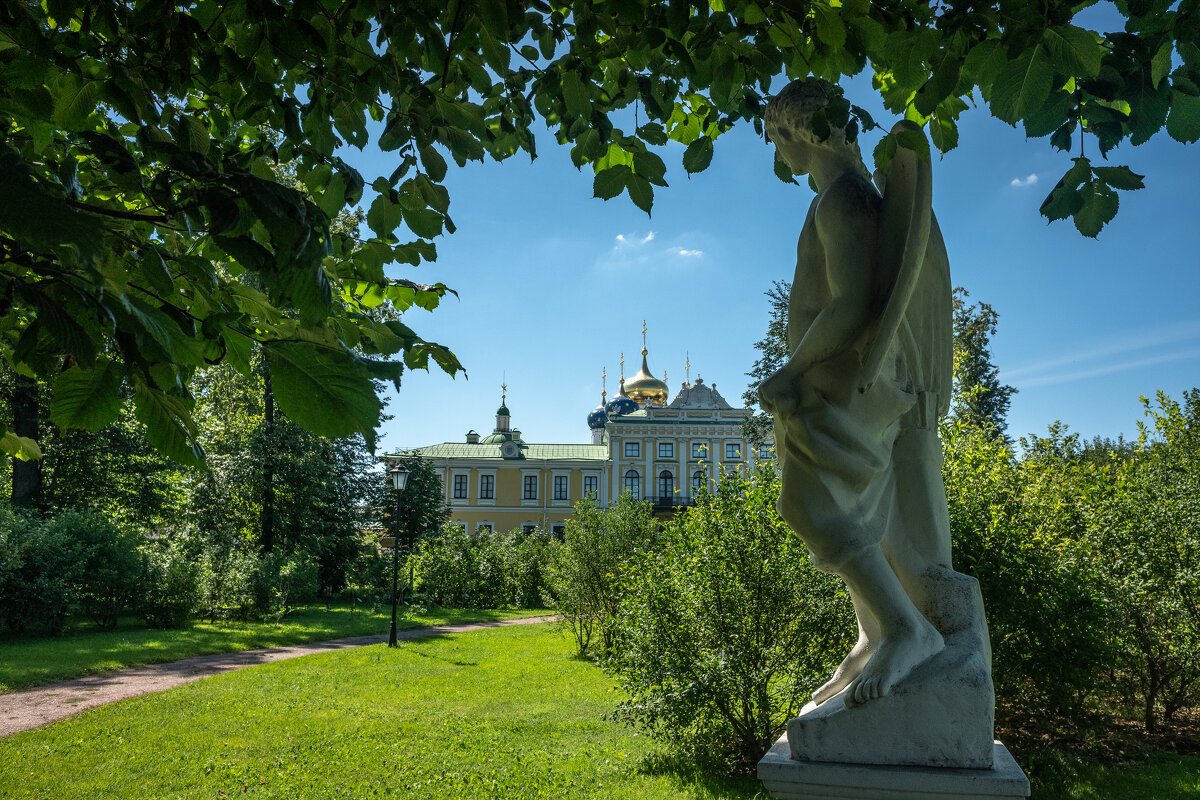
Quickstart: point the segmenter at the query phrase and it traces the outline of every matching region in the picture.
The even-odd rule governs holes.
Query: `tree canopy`
[[[1196,0],[1118,0],[1113,31],[1094,32],[1078,19],[1092,4],[995,2],[674,0],[414,0],[399,6],[379,0],[197,0],[183,5],[124,0],[13,0],[0,9],[0,165],[7,180],[0,207],[0,354],[21,374],[53,379],[52,421],[93,431],[118,418],[123,384],[156,446],[181,463],[200,459],[188,385],[198,366],[225,360],[246,372],[255,343],[266,349],[279,405],[291,419],[323,435],[372,434],[381,409],[372,379],[399,380],[403,368],[462,369],[450,350],[423,339],[394,312],[436,307],[448,287],[389,276],[386,267],[433,261],[437,236],[454,231],[445,181],[449,163],[536,153],[533,125],[540,116],[579,167],[592,167],[594,195],[607,200],[623,193],[648,213],[666,172],[662,148],[678,141],[687,172],[706,169],[716,140],[739,120],[760,127],[764,100],[785,78],[813,74],[833,80],[870,70],[886,108],[927,126],[932,144],[943,152],[957,145],[959,116],[975,104],[1078,157],[1041,207],[1048,219],[1072,218],[1081,232],[1093,237],[1117,211],[1117,191],[1142,187],[1142,178],[1123,166],[1093,166],[1084,140],[1104,155],[1119,143],[1142,144],[1162,129],[1182,143],[1200,139],[1200,13]],[[370,179],[346,163],[342,147],[370,145],[395,153],[395,171]],[[368,178],[367,237],[336,229],[330,220],[363,201]],[[830,106],[825,123],[871,126],[870,116],[846,103]],[[36,443],[0,427],[0,446],[12,455],[35,457]],[[883,158],[895,144],[889,135],[880,142]]]

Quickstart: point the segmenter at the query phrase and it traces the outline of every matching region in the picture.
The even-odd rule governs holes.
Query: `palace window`
[[[707,458],[708,452],[708,446],[703,443],[692,443],[691,448],[691,459],[703,459]]]
[[[569,484],[569,476],[563,475],[555,475],[553,485],[553,496],[554,500],[568,500]]]
[[[495,493],[495,475],[485,474],[480,476],[479,497],[480,500],[489,500],[494,499]]]
[[[730,442],[725,444],[725,460],[729,461],[741,459],[741,444],[737,442]]]
[[[625,442],[624,445],[623,454],[625,458],[640,458],[640,442]]]
[[[637,470],[631,469],[624,474],[624,491],[628,492],[635,499],[640,499],[640,475]]]
[[[565,538],[565,523],[554,523],[551,527],[551,532],[557,539],[561,540]]]
[[[757,453],[758,460],[768,460],[772,458],[772,449],[770,445],[764,444],[758,446]]]
[[[658,474],[658,498],[671,498],[674,493],[674,478],[672,473],[668,470],[664,470]]]
[[[583,491],[585,496],[590,496],[594,497],[598,495],[598,476],[592,475],[585,475],[583,478]]]
[[[523,481],[523,499],[528,500],[536,500],[538,496],[538,477],[535,475],[525,475]]]
[[[704,487],[705,479],[705,474],[703,470],[696,470],[692,476],[692,489],[693,497],[700,495]]]
[[[531,523],[526,523],[521,526],[522,533],[527,535],[531,534],[536,531],[538,525]]]
[[[494,524],[490,522],[482,522],[477,525],[476,532],[477,536],[484,533],[494,533]]]
[[[674,458],[674,442],[659,442],[657,446],[658,458],[663,459],[669,459]]]
[[[457,474],[453,476],[453,499],[466,499],[468,495],[468,476],[464,474]]]

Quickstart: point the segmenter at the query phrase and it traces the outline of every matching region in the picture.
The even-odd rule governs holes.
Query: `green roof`
[[[576,444],[522,444],[521,450],[522,458],[529,461],[540,460],[591,460],[602,461],[606,459],[608,448],[604,445]],[[453,442],[417,448],[407,451],[432,459],[455,458],[484,459],[503,461],[498,444],[473,444]]]

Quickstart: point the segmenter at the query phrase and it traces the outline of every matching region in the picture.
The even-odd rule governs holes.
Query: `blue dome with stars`
[[[594,430],[604,428],[608,420],[605,406],[601,404],[594,409],[587,417],[587,423],[589,428]]]
[[[618,416],[628,414],[637,411],[639,407],[636,401],[622,394],[618,394],[615,398],[606,405],[605,410],[609,416]]]

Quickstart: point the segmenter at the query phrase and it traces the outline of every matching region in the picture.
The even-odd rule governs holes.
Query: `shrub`
[[[966,424],[944,427],[945,458],[944,469],[956,569],[978,578],[984,600],[992,646],[998,723],[1017,726],[1031,720],[1052,730],[1088,723],[1089,703],[1100,677],[1114,666],[1108,617],[1098,579],[1087,567],[1079,544],[1083,475],[1066,455],[1072,447],[1061,440],[1062,429],[1052,429],[1049,440],[1035,441],[1023,463],[1016,460],[1007,444],[989,433]]]
[[[627,571],[626,593],[615,621],[616,655],[606,663],[631,698],[618,706],[616,716],[639,726],[703,761],[719,758],[736,770],[753,766],[784,730],[785,725],[853,644],[853,612],[840,581],[814,570],[802,543],[776,513],[779,483],[768,461],[746,479],[733,475],[722,477],[714,494],[702,494],[695,507],[680,514],[665,530],[656,548],[635,554]]]
[[[183,549],[174,542],[168,543],[153,543],[144,550],[146,567],[141,587],[139,610],[149,626],[159,628],[176,628],[184,626],[192,618],[202,601],[202,570],[201,565],[189,559]]]
[[[74,593],[75,599],[82,614],[103,629],[114,629],[122,611],[133,604],[141,585],[145,568],[140,546],[144,540],[139,533],[120,527],[94,509],[81,512],[67,511],[60,514],[47,524],[51,535],[59,541],[74,541],[81,561]]]
[[[437,605],[467,608],[481,608],[480,593],[482,574],[478,561],[478,552],[470,536],[457,526],[446,525],[435,535],[421,540],[418,554],[408,557],[417,559],[418,580],[426,598]]]
[[[614,643],[613,625],[627,587],[627,563],[638,549],[650,547],[656,539],[657,528],[648,503],[639,502],[624,492],[612,507],[601,510],[592,499],[584,499],[575,506],[573,517],[567,524],[563,543],[551,549],[552,556],[548,559],[550,588],[555,598],[555,608],[573,635],[580,656],[589,653],[597,636],[603,654],[610,654]]]
[[[64,528],[40,523],[6,511],[2,521],[8,529],[5,547],[13,560],[8,567],[2,594],[3,614],[7,625],[13,632],[39,628],[52,634],[61,633],[73,602],[83,567],[79,542],[66,535]]]

